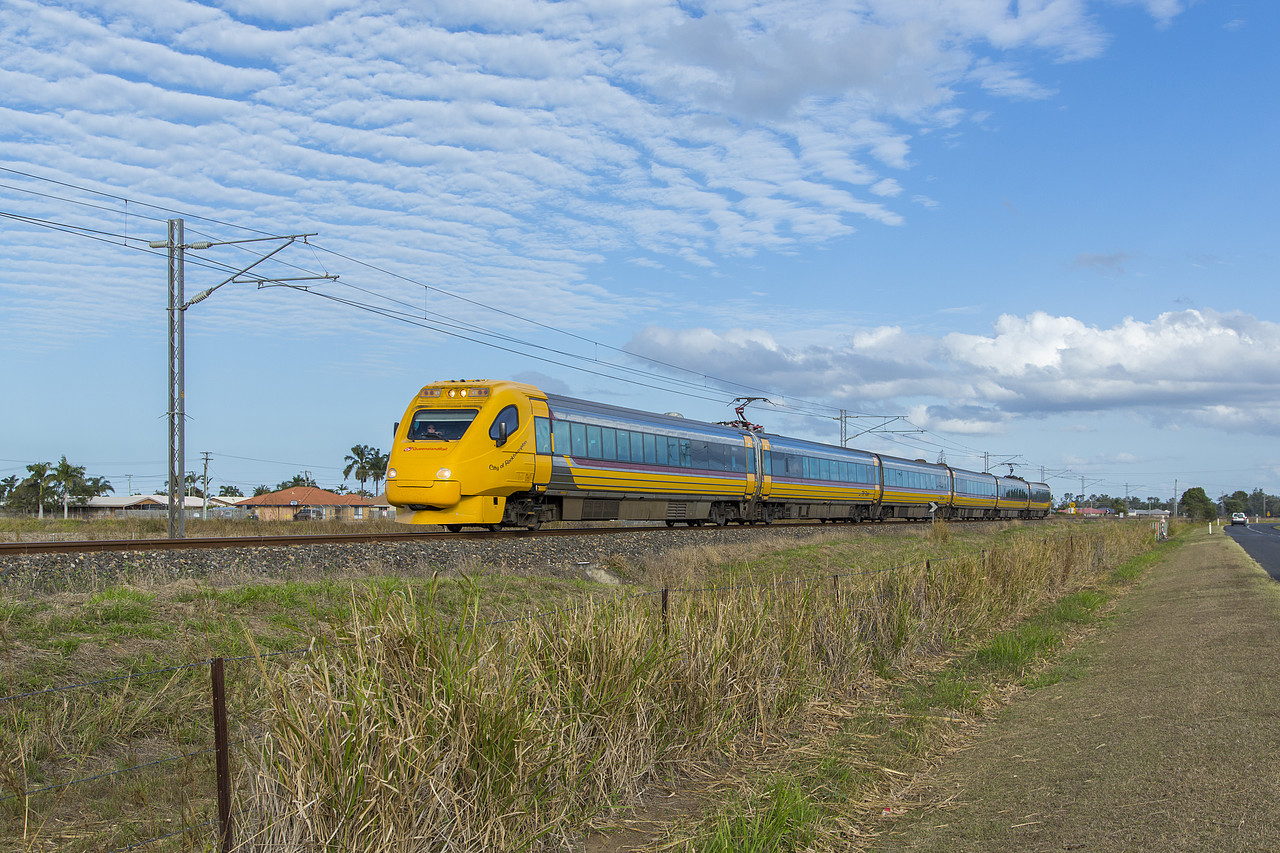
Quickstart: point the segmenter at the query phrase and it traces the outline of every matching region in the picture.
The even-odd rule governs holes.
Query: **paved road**
[[[1280,580],[1280,524],[1280,520],[1242,526],[1224,526],[1223,530],[1235,540],[1242,548],[1251,557],[1276,580]]]

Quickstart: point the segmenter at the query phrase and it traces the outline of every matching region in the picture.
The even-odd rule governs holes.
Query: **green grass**
[[[697,853],[789,853],[806,850],[817,836],[824,813],[795,783],[787,780],[777,780],[766,790],[754,796],[740,799],[727,805],[708,824],[699,835],[688,843],[688,849]]]

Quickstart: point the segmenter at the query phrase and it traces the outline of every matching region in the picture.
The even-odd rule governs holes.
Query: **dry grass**
[[[1083,540],[1015,526],[997,531],[985,551],[965,553],[945,526],[924,536],[850,537],[842,532],[772,555],[695,550],[658,564],[631,567],[641,577],[699,582],[674,591],[665,620],[654,595],[596,600],[547,618],[491,626],[475,617],[479,599],[471,595],[465,619],[437,606],[444,584],[419,597],[402,590],[355,596],[335,639],[278,678],[264,671],[266,735],[241,794],[248,850],[298,851],[318,848],[399,851],[561,848],[595,816],[634,799],[642,786],[769,739],[780,727],[802,724],[816,709],[849,700],[858,684],[1006,626],[1064,592],[1078,589],[1150,544],[1145,526],[1107,524]]]

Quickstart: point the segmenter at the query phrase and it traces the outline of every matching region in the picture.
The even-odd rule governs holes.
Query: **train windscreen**
[[[425,440],[454,441],[460,439],[477,415],[479,410],[463,409],[423,409],[414,414],[408,433],[408,439],[418,441]]]

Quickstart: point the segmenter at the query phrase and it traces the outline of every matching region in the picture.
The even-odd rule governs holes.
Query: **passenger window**
[[[601,444],[601,427],[592,425],[588,425],[586,429],[587,439],[587,457],[593,459],[602,459]]]
[[[537,454],[548,455],[552,453],[551,432],[551,425],[548,418],[538,417],[534,417],[535,450]]]
[[[619,429],[617,432],[617,457],[618,461],[625,462],[631,461],[631,454],[630,450],[631,446],[630,431]]]
[[[499,428],[501,424],[506,424],[506,433],[509,438],[514,436],[519,426],[519,417],[516,407],[512,405],[502,409],[493,422],[489,431],[490,438],[496,441],[500,439],[500,433]]]
[[[609,461],[617,461],[617,434],[615,429],[611,428],[602,428],[602,447],[603,459]]]
[[[631,432],[631,461],[635,463],[641,463],[644,461],[643,438],[643,434],[636,432]]]
[[[553,450],[562,455],[568,455],[570,446],[570,428],[568,422],[561,420],[556,420],[552,422],[553,438]]]
[[[584,424],[576,423],[570,423],[571,435],[572,455],[576,457],[586,457],[586,428]]]
[[[669,440],[665,437],[659,436],[655,438],[656,450],[656,456],[657,464],[665,466],[668,464],[668,458]]]
[[[656,437],[650,434],[645,434],[643,437],[645,462],[648,464],[657,464]]]

